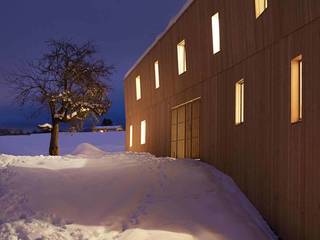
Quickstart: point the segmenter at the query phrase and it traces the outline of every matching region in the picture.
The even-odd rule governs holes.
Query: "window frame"
[[[146,120],[142,120],[144,121],[141,121],[140,130],[140,143],[141,145],[145,145],[146,143],[147,129],[147,125]]]
[[[220,16],[219,12],[216,12],[211,18],[211,22],[212,40],[212,51],[214,55],[220,52],[221,50],[221,41],[220,24]]]
[[[136,99],[137,101],[141,100],[142,96],[141,83],[141,76],[139,75],[135,78],[136,94]]]
[[[129,128],[129,147],[132,148],[133,146],[133,125],[130,125]]]
[[[157,60],[154,62],[154,66],[155,80],[155,89],[159,89],[160,87],[160,69],[159,60]]]
[[[303,58],[302,53],[291,60],[290,71],[291,69],[290,82],[290,118],[291,124],[295,124],[301,122],[302,122],[303,118]]]
[[[235,87],[235,125],[240,125],[244,123],[245,121],[245,81],[243,78],[236,82]]]
[[[183,74],[187,71],[187,57],[186,40],[184,39],[178,43],[177,46],[177,51],[178,69],[178,74],[179,76]]]
[[[269,2],[268,1],[270,0],[255,0],[255,11],[256,19],[257,19],[266,11],[269,6]]]

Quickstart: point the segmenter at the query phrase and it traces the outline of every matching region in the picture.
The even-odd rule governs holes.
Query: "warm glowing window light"
[[[237,125],[243,123],[244,123],[244,85],[244,79],[242,79],[236,83],[235,90],[235,124]]]
[[[154,65],[155,77],[155,87],[156,89],[160,87],[160,80],[159,65],[159,61],[155,61]]]
[[[136,79],[136,98],[137,100],[141,99],[141,81],[140,76],[137,76]]]
[[[217,13],[213,16],[212,17],[212,32],[213,50],[214,55],[220,51],[220,30],[219,17],[219,13]]]
[[[268,6],[268,0],[255,0],[256,16],[257,19],[267,8]]]
[[[133,145],[133,127],[131,124],[130,126],[129,141],[129,146],[132,147]]]
[[[291,60],[291,123],[295,123],[298,122],[302,120],[302,109],[303,111],[302,104],[302,90],[303,72],[303,68],[302,55],[299,55],[299,56]]]
[[[144,145],[146,142],[146,120],[145,120],[141,122],[141,145]]]
[[[177,46],[178,64],[178,71],[179,75],[180,75],[187,71],[187,67],[186,54],[186,45],[185,40],[182,40]]]

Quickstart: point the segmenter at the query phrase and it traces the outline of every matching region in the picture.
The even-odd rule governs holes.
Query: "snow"
[[[39,124],[38,126],[39,128],[43,128],[52,129],[52,125],[48,123],[43,123],[45,124]]]
[[[178,13],[177,15],[172,18],[167,26],[163,32],[158,35],[154,41],[140,57],[128,71],[125,75],[125,80],[129,75],[138,65],[143,59],[151,50],[170,29],[178,20],[188,8],[194,1],[195,0],[187,0],[183,7],[182,8]]]
[[[78,145],[84,143],[88,143],[108,152],[120,151],[124,151],[124,146],[125,132],[123,131],[121,132],[95,133],[87,132],[89,133],[60,133],[60,151],[62,155],[68,154],[72,152]],[[50,140],[50,134],[35,134],[33,135],[11,136],[0,136],[0,153],[12,155],[48,155],[48,148]]]
[[[113,130],[122,129],[122,126],[120,125],[115,125],[111,126],[95,126],[95,129],[99,129],[103,130],[104,129]]]
[[[20,239],[25,240],[29,239],[80,240],[84,239],[101,240],[203,240],[221,240],[238,239],[250,240],[277,239],[258,213],[230,178],[209,165],[198,160],[177,160],[169,158],[159,158],[147,153],[118,152],[102,151],[108,149],[119,150],[119,139],[124,142],[123,133],[119,132],[102,134],[78,134],[73,141],[78,143],[85,140],[66,155],[60,157],[0,155],[0,240]],[[38,144],[42,138],[33,134],[28,140]],[[11,138],[10,143],[1,141],[1,149],[8,149],[7,145],[14,142]],[[91,144],[95,142],[106,148],[101,149]],[[15,136],[15,141],[21,143],[26,141]],[[62,138],[74,138],[67,135]],[[111,147],[113,140],[115,145]],[[65,145],[65,149],[71,149]]]
[[[94,109],[94,112],[100,112],[102,113],[105,108],[104,104],[96,103],[92,103],[84,101],[81,101],[77,98],[75,102],[72,98],[72,93],[69,91],[63,91],[63,92],[55,95],[51,95],[50,97],[50,101],[53,102],[59,102],[58,106],[61,108],[55,112],[54,117],[56,119],[63,121],[67,121],[78,118],[80,119],[79,113],[86,113],[90,112],[91,109]]]

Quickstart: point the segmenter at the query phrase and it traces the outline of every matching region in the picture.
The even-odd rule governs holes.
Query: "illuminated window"
[[[294,123],[298,122],[302,120],[302,87],[303,75],[302,71],[303,69],[302,55],[299,56],[291,60],[291,122]]]
[[[136,79],[136,99],[139,100],[141,99],[141,83],[140,76],[137,76]]]
[[[186,45],[185,40],[182,40],[177,46],[178,64],[178,71],[179,75],[180,75],[187,71],[187,67],[186,54]]]
[[[257,19],[267,8],[268,6],[268,0],[255,0],[256,16]]]
[[[220,30],[219,17],[219,13],[217,13],[213,16],[212,17],[212,32],[213,50],[214,55],[220,51]]]
[[[242,79],[236,83],[235,90],[235,124],[237,125],[243,123],[244,123],[244,86],[244,80]]]
[[[146,120],[145,120],[141,122],[141,145],[144,145],[146,142]]]
[[[155,77],[155,87],[156,89],[160,87],[160,80],[159,65],[159,61],[155,61],[154,65]]]
[[[129,141],[129,146],[132,147],[133,145],[133,127],[131,124],[130,126]]]

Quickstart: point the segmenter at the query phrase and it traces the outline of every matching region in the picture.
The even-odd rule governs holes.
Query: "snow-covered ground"
[[[0,240],[7,240],[42,240],[46,239],[59,240],[69,239],[84,240],[193,240],[197,239],[212,240],[237,239],[252,240],[275,239],[274,235],[259,214],[240,191],[231,179],[207,164],[194,160],[176,160],[168,158],[158,158],[146,153],[112,152],[123,149],[124,133],[109,133],[105,134],[77,134],[74,140],[71,136],[63,136],[64,153],[74,147],[70,154],[61,157],[0,155]],[[15,154],[13,143],[18,150],[16,154],[44,154],[47,147],[43,142],[46,137],[37,135],[28,137],[0,137],[0,152]],[[92,145],[100,146],[104,151]],[[22,143],[32,147],[21,146]]]
[[[72,152],[79,144],[84,143],[89,143],[105,151],[109,152],[120,151],[124,151],[125,131],[121,132],[97,133],[60,133],[59,142],[60,140],[60,151],[62,155],[68,154]],[[50,140],[50,134],[35,134],[33,135],[11,136],[0,136],[0,153],[15,155],[48,155],[48,148]]]

